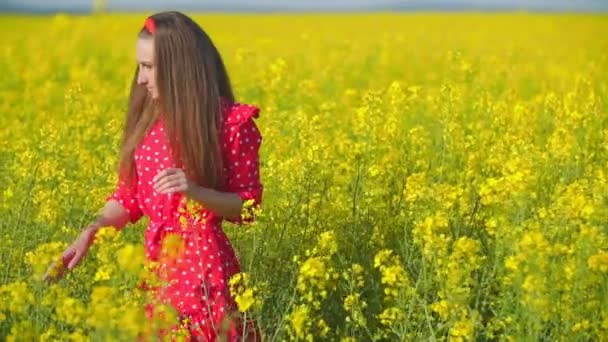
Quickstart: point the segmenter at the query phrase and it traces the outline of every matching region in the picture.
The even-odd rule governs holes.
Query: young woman
[[[139,33],[136,48],[137,67],[132,84],[120,157],[119,179],[115,191],[110,195],[97,220],[89,226],[63,254],[63,261],[68,270],[76,266],[87,252],[99,227],[113,226],[120,230],[128,223],[135,223],[145,214],[150,220],[145,232],[145,252],[148,260],[158,262],[163,239],[171,233],[181,237],[184,249],[176,261],[170,265],[158,263],[169,283],[161,294],[177,311],[181,318],[188,318],[190,335],[201,341],[213,341],[224,333],[231,340],[259,340],[259,332],[255,327],[245,326],[238,316],[235,303],[229,292],[229,278],[239,271],[239,264],[229,241],[222,229],[222,219],[241,224],[252,222],[256,215],[240,215],[248,203],[257,208],[262,200],[258,153],[263,138],[254,121],[259,115],[259,108],[235,102],[229,78],[221,57],[208,35],[190,18],[180,12],[163,12],[148,17]],[[186,201],[200,205],[194,214],[183,213]],[[150,318],[153,308],[147,307]]]

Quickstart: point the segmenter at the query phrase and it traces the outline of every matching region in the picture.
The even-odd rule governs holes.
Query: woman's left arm
[[[190,187],[190,189],[184,192],[186,196],[200,203],[204,207],[221,216],[232,220],[236,220],[240,217],[243,204],[243,200],[238,194],[231,192],[223,192],[212,189],[199,186],[195,184]]]
[[[198,202],[204,207],[231,222],[237,224],[254,222],[255,218],[253,213],[247,213],[245,217],[241,217],[243,210],[246,201],[252,201],[251,206],[258,209],[262,200],[263,186],[260,180],[260,173],[259,150],[262,140],[261,135],[252,118],[237,125],[238,128],[231,131],[232,134],[227,152],[227,191],[219,191],[201,186],[187,179],[183,170],[176,168],[162,170],[153,180],[155,190],[160,193],[182,192],[188,197]]]
[[[189,198],[194,200],[206,208],[221,216],[231,219],[237,219],[241,213],[243,202],[242,198],[237,193],[231,192],[223,192],[200,186],[189,180],[187,178],[182,169],[176,168],[169,168],[159,172],[153,181],[155,190],[159,193],[167,194],[165,193],[181,192]]]

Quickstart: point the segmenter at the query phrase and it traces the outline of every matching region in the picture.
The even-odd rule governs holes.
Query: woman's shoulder
[[[222,103],[222,110],[224,117],[225,123],[230,124],[238,124],[246,122],[251,118],[258,118],[260,114],[260,109],[257,105],[229,101],[225,99]]]

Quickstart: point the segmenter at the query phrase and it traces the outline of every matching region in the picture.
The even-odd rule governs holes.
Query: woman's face
[[[138,65],[137,83],[145,86],[153,99],[158,99],[158,90],[156,86],[156,67],[154,57],[154,39],[148,38],[138,38],[136,45],[136,57]]]

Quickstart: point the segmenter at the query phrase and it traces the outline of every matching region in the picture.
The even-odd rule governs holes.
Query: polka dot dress
[[[170,264],[159,264],[170,281],[161,293],[155,290],[160,299],[170,303],[178,312],[181,318],[190,321],[188,326],[191,336],[206,341],[214,341],[221,332],[226,333],[230,341],[242,340],[244,335],[241,321],[234,318],[226,329],[225,319],[235,316],[236,306],[228,287],[230,277],[239,271],[239,265],[233,249],[221,226],[223,218],[206,209],[201,209],[196,218],[188,219],[187,227],[179,223],[180,207],[185,201],[182,193],[161,194],[154,191],[152,179],[163,169],[176,167],[164,132],[163,121],[159,119],[142,140],[134,154],[137,179],[133,182],[134,186],[128,188],[123,180],[119,179],[115,190],[107,199],[117,200],[128,212],[131,223],[135,223],[145,214],[150,220],[145,232],[145,252],[148,260],[158,262],[163,239],[169,234],[178,234],[185,245],[184,252]],[[259,116],[259,108],[250,105],[224,102],[223,111],[224,124],[220,136],[224,159],[225,191],[236,193],[244,200],[253,200],[256,205],[260,205],[263,187],[260,181],[258,150],[263,140],[254,120]],[[247,326],[247,340],[258,340],[259,333],[256,328]],[[253,221],[253,217],[246,219],[230,219],[231,223],[244,224]],[[154,308],[148,305],[147,311],[150,318]]]

